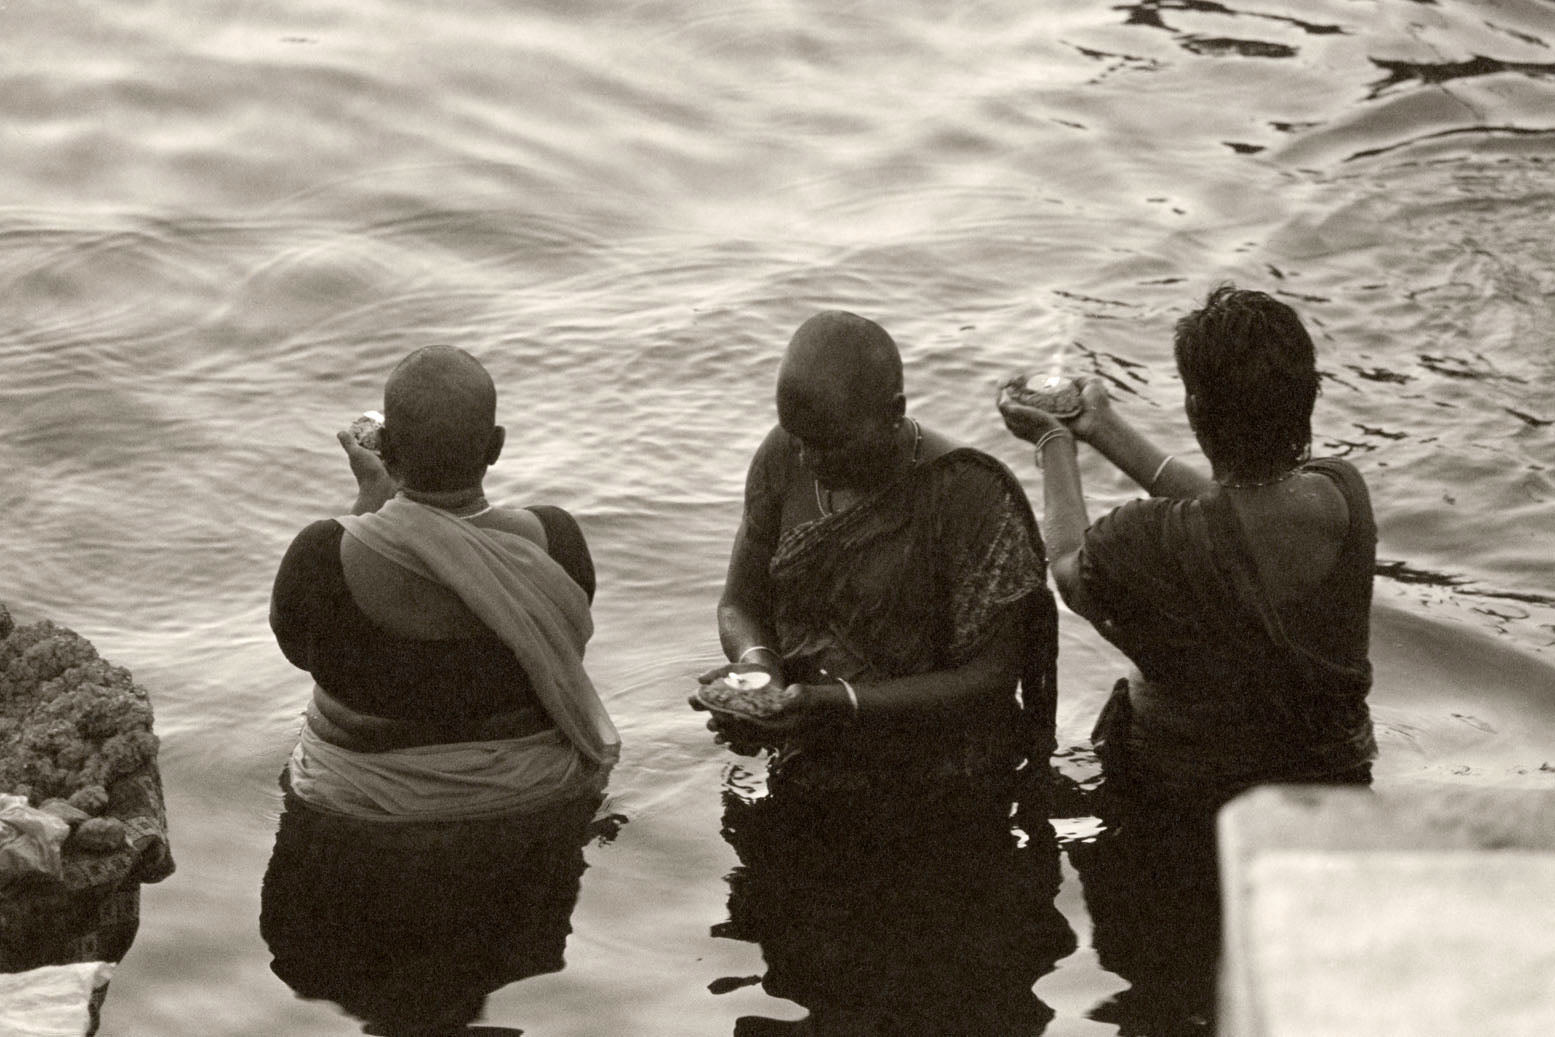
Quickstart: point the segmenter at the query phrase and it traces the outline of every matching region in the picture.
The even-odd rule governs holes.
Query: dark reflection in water
[[[1277,58],[1294,58],[1298,52],[1295,48],[1285,44],[1264,41],[1221,37],[1187,36],[1182,41],[1183,48],[1194,54],[1209,56],[1218,56],[1234,54],[1244,57]]]
[[[1079,876],[1092,929],[1091,942],[1102,968],[1127,981],[1129,986],[1089,1010],[1086,1017],[1116,1026],[1119,1037],[1205,1037],[1215,1032],[1222,929],[1222,908],[1216,832],[1217,801],[1192,801],[1154,796],[1136,786],[1109,782],[1093,749],[1073,745],[1055,754],[1055,760],[1070,783],[1071,794],[1061,800],[1054,815],[1093,818],[1099,823],[1093,835],[1065,839],[1061,845]],[[1370,788],[1349,775],[1333,781],[1348,788]]]
[[[1055,834],[1043,811],[1013,828],[1010,784],[946,787],[883,797],[807,790],[772,778],[767,796],[755,797],[738,788],[742,774],[737,767],[725,789],[723,834],[741,860],[730,876],[729,920],[713,934],[760,944],[766,966],[763,989],[807,1008],[809,1016],[797,1022],[745,1016],[735,1023],[736,1037],[788,1034],[905,1035],[1025,1037],[1043,1033],[1054,1012],[1032,992],[1033,984],[1076,948],[1075,936],[1053,903],[1060,878]],[[740,983],[736,980],[713,985],[716,990]]]
[[[396,1037],[523,1032],[499,1026],[472,1027],[490,993],[512,982],[563,969],[565,945],[585,863],[582,848],[596,829],[591,822],[600,800],[592,796],[515,818],[437,823],[380,823],[342,817],[313,809],[288,792],[262,890],[260,929],[273,957],[271,968],[300,998],[332,1000],[363,1023],[363,1033]]]
[[[1180,35],[1179,31],[1166,22],[1162,12],[1185,12],[1260,20],[1287,25],[1309,35],[1345,35],[1349,31],[1340,25],[1311,22],[1288,16],[1252,11],[1242,11],[1208,0],[1143,0],[1134,4],[1122,4],[1115,8],[1126,13],[1125,24],[1158,28]],[[1212,54],[1235,53],[1249,57],[1290,57],[1296,54],[1295,48],[1261,41],[1191,36],[1184,36],[1183,45],[1192,52]]]
[[[1399,84],[1411,85],[1418,84],[1434,85],[1459,79],[1511,72],[1535,76],[1546,76],[1555,73],[1555,64],[1545,63],[1510,62],[1477,54],[1468,61],[1427,64],[1371,58],[1372,63],[1387,74],[1385,78],[1373,84],[1366,98],[1375,99]],[[1544,47],[1544,42],[1526,36],[1525,41]]]
[[[1182,1037],[1213,1032],[1221,918],[1212,814],[1180,815],[1140,809],[1128,813],[1110,812],[1099,835],[1065,846],[1082,882],[1086,906],[1092,921],[1092,943],[1102,967],[1128,981],[1131,986],[1091,1010],[1089,1017],[1116,1025],[1122,1037]]]

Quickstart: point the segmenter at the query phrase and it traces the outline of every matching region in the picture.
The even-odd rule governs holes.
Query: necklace
[[[818,479],[812,479],[817,509],[823,517],[833,514],[832,501],[833,491],[829,489],[825,490],[824,499]],[[920,460],[923,435],[920,423],[914,418],[910,417],[906,420],[911,421],[914,431],[914,436],[912,454],[909,467],[916,465]]]
[[[477,488],[452,491],[420,491],[402,488],[398,494],[411,501],[442,510],[459,519],[471,519],[492,510],[481,489]]]
[[[1293,468],[1271,478],[1259,481],[1236,481],[1216,480],[1223,488],[1255,488],[1268,486],[1283,482],[1296,476],[1300,472],[1300,468]]]

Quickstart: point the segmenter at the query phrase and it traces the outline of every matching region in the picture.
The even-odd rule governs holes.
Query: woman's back
[[[1317,592],[1338,561],[1349,530],[1349,509],[1342,486],[1322,470],[1304,469],[1287,480],[1237,492],[1228,500],[1236,515],[1265,593],[1277,604],[1301,601]]]
[[[1156,499],[1129,504],[1100,519],[1086,534],[1080,562],[1081,588],[1073,604],[1139,667],[1128,694],[1132,725],[1127,737],[1133,755],[1165,784],[1201,791],[1215,799],[1261,781],[1313,779],[1363,766],[1374,750],[1364,698],[1370,684],[1368,619],[1375,552],[1375,527],[1364,485],[1353,466],[1329,458],[1308,463],[1288,488],[1221,489],[1193,501]]]

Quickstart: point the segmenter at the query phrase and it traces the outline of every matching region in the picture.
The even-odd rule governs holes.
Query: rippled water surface
[[[601,573],[590,665],[627,743],[607,808],[626,819],[613,841],[591,844],[564,971],[507,987],[490,1000],[489,1019],[539,1034],[728,1034],[739,1015],[799,1018],[799,1007],[727,978],[762,974],[756,946],[719,938],[735,856],[718,832],[727,758],[683,706],[689,676],[717,656],[713,612],[748,456],[772,420],[771,381],[787,334],[815,309],[838,306],[878,318],[903,345],[914,414],[1008,461],[1037,493],[1037,474],[990,407],[994,380],[1015,367],[1100,372],[1143,428],[1179,453],[1191,452],[1169,350],[1170,323],[1221,278],[1279,293],[1310,323],[1325,377],[1314,423],[1318,452],[1349,456],[1370,481],[1380,525],[1375,711],[1381,727],[1380,779],[1555,787],[1555,347],[1555,6],[1546,0],[1056,3],[646,0],[640,3],[8,3],[0,11],[6,44],[0,79],[0,595],[23,620],[47,616],[82,631],[154,692],[179,873],[144,892],[142,932],[112,985],[106,1034],[339,1034],[354,1027],[330,1004],[298,1001],[270,971],[257,926],[259,885],[280,812],[275,777],[292,743],[307,684],[276,650],[265,621],[269,584],[287,540],[306,521],[342,510],[354,489],[331,432],[375,401],[391,364],[416,345],[452,341],[480,355],[497,379],[510,446],[487,486],[501,500],[563,503],[583,521]],[[1117,1033],[1090,1010],[1125,984],[1097,963],[1076,878],[1068,867],[1057,901],[1080,945],[1035,985],[1057,1035]],[[1064,617],[1062,740],[1078,744],[1121,660],[1073,616]],[[1092,458],[1085,469],[1093,513],[1134,491]]]

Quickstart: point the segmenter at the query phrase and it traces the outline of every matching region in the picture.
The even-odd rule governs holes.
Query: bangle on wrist
[[[1174,459],[1174,455],[1167,454],[1160,463],[1149,481],[1145,487],[1148,493],[1153,493],[1156,484],[1167,467],[1170,462]]]
[[[765,651],[774,655],[778,655],[773,650],[765,646],[757,644],[749,647],[739,654],[735,661],[737,663],[743,663],[748,655],[754,652],[761,651]]]
[[[1067,438],[1073,441],[1073,434],[1066,428],[1061,427],[1047,430],[1034,442],[1035,462],[1038,468],[1042,468],[1043,448],[1052,440],[1063,438]]]
[[[838,677],[837,679],[845,691],[850,708],[852,718],[856,721],[860,715],[860,703],[856,692],[851,683],[846,680]]]

